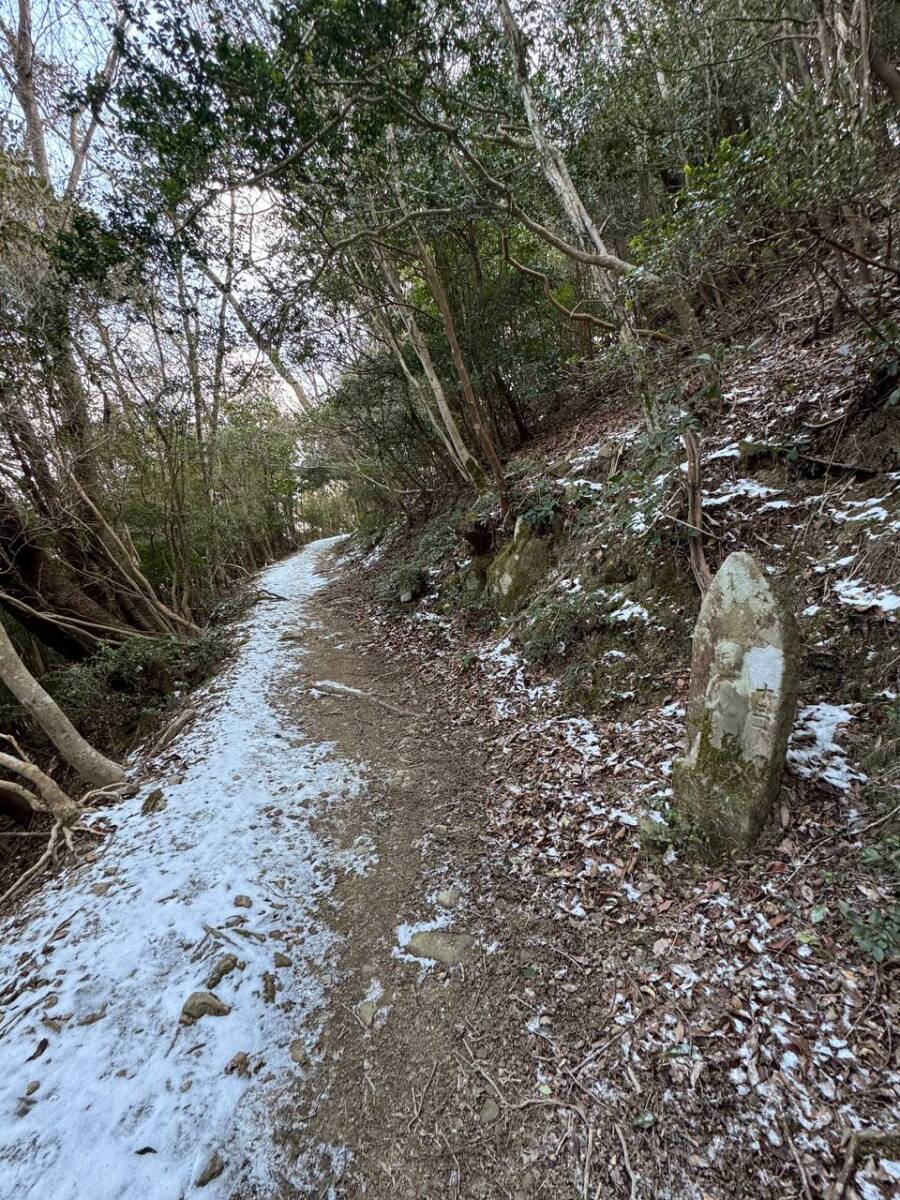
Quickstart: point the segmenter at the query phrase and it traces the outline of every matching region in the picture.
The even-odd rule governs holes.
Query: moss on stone
[[[738,743],[729,737],[717,748],[711,741],[711,718],[708,712],[704,715],[696,758],[689,763],[681,757],[674,762],[672,778],[682,825],[701,856],[714,863],[748,849],[756,841],[770,814],[766,798],[768,791],[768,771],[745,759]]]
[[[508,614],[514,612],[529,595],[533,593],[546,577],[551,561],[551,540],[539,536],[529,524],[520,520],[517,524],[515,534],[511,542],[494,556],[487,570],[487,584],[496,605],[501,612]]]

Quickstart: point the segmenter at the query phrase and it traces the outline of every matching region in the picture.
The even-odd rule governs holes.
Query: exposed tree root
[[[40,872],[48,862],[55,861],[56,857],[56,848],[60,832],[64,830],[67,835],[67,844],[71,845],[71,834],[58,820],[51,829],[47,848],[37,861],[18,877],[14,883],[0,896],[0,906],[4,903],[26,883]]]

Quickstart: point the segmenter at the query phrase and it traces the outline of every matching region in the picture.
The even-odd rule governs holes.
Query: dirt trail
[[[262,585],[281,599],[264,599],[245,622],[236,660],[196,702],[198,717],[156,761],[143,765],[140,794],[97,819],[109,831],[90,860],[36,894],[0,932],[0,1033],[5,1069],[0,1099],[0,1196],[83,1200],[110,1200],[137,1195],[153,1200],[193,1196],[270,1200],[304,1196],[513,1196],[583,1194],[576,1137],[556,1120],[551,1135],[540,1089],[541,1006],[535,980],[560,974],[553,929],[492,861],[479,835],[482,786],[490,767],[483,745],[448,734],[423,688],[376,643],[324,542],[267,572]]]

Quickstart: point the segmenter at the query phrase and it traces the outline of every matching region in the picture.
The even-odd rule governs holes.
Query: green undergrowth
[[[213,630],[193,639],[165,637],[151,639],[133,638],[123,643],[105,645],[84,662],[56,667],[43,676],[40,682],[82,733],[93,744],[109,752],[121,753],[136,741],[152,732],[171,708],[189,691],[211,675],[227,652],[229,642],[223,631]],[[13,697],[4,688],[0,697],[0,726],[16,735],[41,758],[51,749]]]
[[[677,523],[657,520],[676,463],[678,427],[675,420],[624,449],[601,447],[595,464],[547,463],[523,455],[509,463],[511,518],[501,523],[497,496],[488,492],[464,505],[450,504],[416,528],[392,526],[377,540],[370,531],[362,543],[366,549],[380,541],[383,554],[375,588],[378,601],[398,611],[425,595],[436,612],[463,620],[475,632],[508,635],[530,665],[561,680],[563,702],[570,710],[587,714],[635,709],[664,699],[674,673],[690,654],[689,635],[698,607],[698,593],[689,568],[686,537]],[[512,590],[517,602],[509,604],[492,589],[499,571],[490,564],[504,562],[516,523],[546,544],[548,564],[536,581],[533,577]],[[477,548],[460,531],[483,529],[485,546]]]

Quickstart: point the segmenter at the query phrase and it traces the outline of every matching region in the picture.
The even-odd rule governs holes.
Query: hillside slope
[[[701,448],[705,552],[713,569],[736,548],[754,553],[798,614],[803,641],[800,698],[778,810],[755,850],[740,860],[708,865],[670,806],[672,760],[681,750],[692,631],[700,600],[688,560],[683,409],[664,412],[650,435],[640,408],[614,392],[568,400],[509,467],[515,486],[516,533],[501,527],[498,509],[449,508],[422,527],[357,551],[382,606],[381,632],[442,695],[447,715],[491,754],[495,778],[487,796],[477,796],[509,869],[535,886],[580,949],[556,980],[541,979],[542,1026],[531,1033],[553,1048],[533,1080],[586,1114],[586,1123],[615,1159],[624,1128],[649,1195],[891,1195],[900,1179],[896,1141],[860,1131],[893,1131],[900,1080],[890,1028],[900,1014],[896,961],[900,946],[900,716],[898,674],[900,663],[900,417],[894,377],[870,366],[862,334],[802,343],[789,333],[761,338],[722,363],[720,394],[704,408]]]

